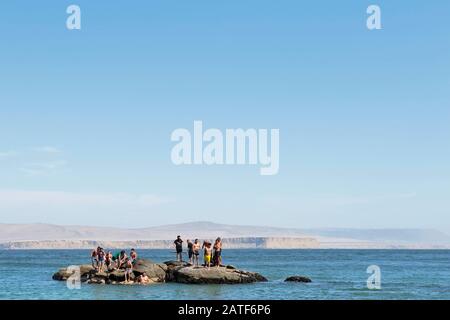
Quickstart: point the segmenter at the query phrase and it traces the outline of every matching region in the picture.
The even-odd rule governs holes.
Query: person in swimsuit
[[[177,236],[177,238],[174,242],[175,247],[176,251],[176,260],[182,262],[183,260],[182,261],[183,243],[183,239],[182,241],[181,236]]]
[[[199,265],[199,260],[200,248],[200,244],[198,239],[197,238],[194,242],[193,247],[193,263],[197,268]]]
[[[125,267],[126,265],[125,274],[125,281],[126,283],[131,281],[131,277],[133,270],[133,266],[131,258],[126,258]]]
[[[149,284],[151,282],[150,279],[146,273],[145,272],[137,278],[137,282],[141,284]]]
[[[214,244],[214,264],[216,267],[220,267],[222,263],[221,252],[222,254],[222,244],[220,236],[219,238],[217,238]]]
[[[205,268],[206,266],[209,270],[211,265],[212,250],[211,243],[207,242],[205,242],[204,245],[204,256]]]
[[[93,249],[95,250],[92,250],[91,255],[91,259],[92,267],[96,270],[98,270],[98,263],[97,250]]]
[[[138,255],[135,249],[133,247],[130,252],[130,256],[132,261],[133,266],[136,262],[138,257]]]
[[[192,241],[188,239],[187,241],[188,253],[189,258],[189,262],[192,266],[193,262],[193,257],[194,253],[193,249],[193,245]]]
[[[125,250],[122,250],[121,252],[114,257],[116,261],[116,265],[117,269],[120,269],[124,267],[126,262],[128,258],[126,254]]]
[[[105,263],[105,255],[106,255],[103,248],[99,247],[97,250],[98,266],[98,268],[99,272],[103,272],[104,267]]]
[[[114,269],[113,262],[113,256],[111,251],[110,251],[106,253],[105,260],[105,266],[107,267],[107,271],[108,270]]]

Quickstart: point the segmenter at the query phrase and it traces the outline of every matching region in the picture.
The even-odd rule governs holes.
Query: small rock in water
[[[306,283],[310,283],[313,281],[309,278],[304,276],[293,276],[286,279],[285,282],[293,282]]]

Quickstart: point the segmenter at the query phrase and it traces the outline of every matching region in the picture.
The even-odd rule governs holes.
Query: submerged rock
[[[293,276],[286,279],[285,282],[291,282],[306,283],[310,283],[313,281],[309,278],[304,276]]]
[[[188,284],[242,284],[260,282],[265,282],[268,280],[258,273],[239,270],[231,266],[212,267],[209,269],[202,267],[194,267],[191,265],[183,262],[169,261],[162,264],[154,263],[148,260],[142,259],[136,261],[131,278],[133,281],[145,273],[149,279],[149,284],[153,283],[172,282]],[[125,281],[125,270],[118,270],[103,272],[97,272],[92,266],[84,265],[80,267],[80,274],[82,281],[92,284],[119,284]],[[64,281],[74,274],[70,272],[68,268],[62,268],[52,276],[54,280]]]

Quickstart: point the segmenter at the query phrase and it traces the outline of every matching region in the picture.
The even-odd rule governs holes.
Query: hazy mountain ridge
[[[172,240],[179,234],[186,238],[213,239],[219,236],[229,240],[231,245],[238,247],[249,246],[248,241],[243,239],[271,239],[274,247],[283,247],[273,239],[291,239],[284,241],[284,248],[305,247],[304,243],[295,239],[315,239],[323,247],[335,247],[380,248],[387,247],[391,248],[400,247],[424,248],[429,247],[450,247],[450,237],[441,231],[426,229],[301,229],[257,226],[245,226],[218,224],[209,222],[191,222],[193,223],[176,224],[133,229],[106,227],[80,226],[63,226],[48,224],[0,224],[0,243],[5,244],[9,242],[9,246],[21,246],[32,245],[37,248],[41,246],[36,242],[44,242],[49,246],[64,247],[64,243],[68,246],[76,246],[78,241],[128,242],[147,241],[147,246],[152,247],[159,241]],[[312,241],[306,246],[317,247]],[[153,245],[148,241],[153,241]]]
[[[125,241],[106,241],[84,240],[43,240],[37,241],[33,240],[31,241],[16,241],[0,243],[0,249],[14,250],[19,249],[91,249],[99,246],[110,249],[136,248],[141,249],[174,249],[173,240],[147,240]],[[298,248],[312,249],[319,248],[320,244],[316,239],[312,238],[260,238],[251,237],[247,238],[223,238],[223,245],[228,249],[300,249]]]

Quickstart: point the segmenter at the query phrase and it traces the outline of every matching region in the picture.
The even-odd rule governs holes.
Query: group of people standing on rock
[[[201,246],[198,239],[196,239],[192,242],[191,240],[187,240],[187,248],[188,250],[189,264],[199,268],[199,261],[200,251],[203,250],[204,263],[203,266],[209,269],[212,266],[220,267],[222,264],[222,241],[220,237],[215,240],[214,245],[211,242],[204,240]],[[183,244],[184,242],[181,238],[181,236],[177,236],[177,238],[174,242],[175,247],[176,251],[176,260],[182,262],[183,262]]]
[[[138,255],[135,249],[131,249],[131,250],[128,256],[125,250],[123,250],[114,254],[110,251],[106,252],[102,247],[97,247],[97,249],[92,250],[91,255],[91,260],[92,266],[97,272],[112,271],[121,269],[125,269],[125,282],[131,281],[131,276],[133,272],[133,267],[138,257]]]

